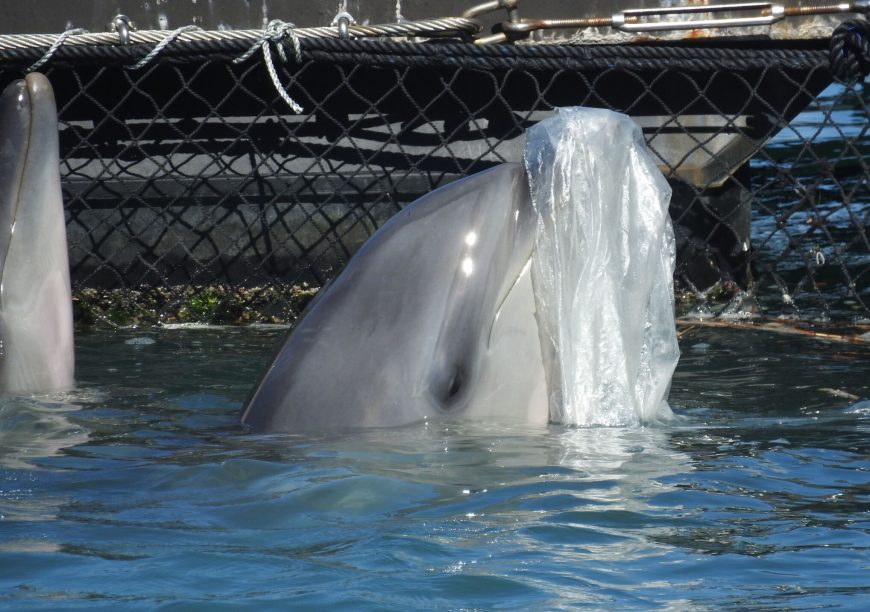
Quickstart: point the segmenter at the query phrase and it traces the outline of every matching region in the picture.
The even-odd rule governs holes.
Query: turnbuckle
[[[745,2],[715,5],[693,5],[623,10],[608,17],[596,17],[553,19],[513,19],[497,25],[498,34],[481,38],[475,41],[480,44],[524,38],[534,31],[548,29],[582,29],[596,27],[609,27],[615,30],[631,33],[738,27],[768,26],[788,17],[843,13],[870,13],[870,0],[856,0],[849,2],[788,7],[771,2]],[[689,16],[684,20],[666,19],[675,16]],[[486,4],[495,6],[506,0],[497,0]],[[724,15],[734,13],[751,13],[743,16]],[[705,18],[690,18],[699,14],[710,16]]]
[[[664,31],[724,27],[742,27],[770,25],[784,18],[785,10],[783,6],[769,2],[746,2],[722,5],[694,5],[625,10],[612,16],[612,28],[627,32]],[[756,16],[738,17],[713,17],[705,19],[688,19],[684,21],[646,20],[651,17],[665,17],[673,15],[688,15],[700,13],[713,14],[726,13],[754,12]]]

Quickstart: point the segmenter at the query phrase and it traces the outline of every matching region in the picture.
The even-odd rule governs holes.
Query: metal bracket
[[[349,27],[356,23],[352,15],[346,11],[342,11],[337,14],[333,20],[332,25],[334,26],[338,25],[339,37],[343,40],[350,40]]]
[[[497,11],[502,9],[506,9],[508,13],[509,22],[516,22],[520,20],[518,6],[518,0],[492,0],[475,6],[468,9],[460,15],[464,18],[473,19],[485,14]]]
[[[119,14],[114,17],[109,25],[109,31],[118,33],[119,41],[121,45],[128,45],[130,42],[130,32],[137,29],[131,19],[125,15]]]

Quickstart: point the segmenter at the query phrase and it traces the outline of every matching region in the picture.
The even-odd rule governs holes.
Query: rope
[[[276,90],[285,102],[296,114],[300,114],[304,111],[303,107],[291,98],[281,83],[274,64],[271,51],[270,42],[275,44],[282,62],[287,63],[287,58],[284,48],[284,39],[288,37],[292,40],[296,63],[301,63],[302,59],[301,45],[295,30],[294,24],[273,19],[266,27],[259,41],[241,56],[233,60],[234,64],[242,63],[254,55],[258,49],[262,50],[263,58],[269,75]]]
[[[51,59],[57,51],[66,41],[70,36],[77,35],[86,34],[87,30],[80,28],[76,28],[67,30],[58,36],[54,42],[40,59],[25,69],[28,72],[32,72],[37,70]]]
[[[773,65],[790,69],[810,70],[827,66],[827,54],[823,51],[802,48],[782,49],[766,49],[698,47],[675,45],[596,45],[580,46],[556,45],[522,46],[503,45],[481,46],[457,42],[423,43],[401,43],[386,39],[366,39],[355,41],[343,41],[335,39],[311,39],[304,41],[306,58],[336,62],[346,58],[348,63],[361,64],[456,66],[479,68],[493,68],[545,70],[625,68],[639,70],[659,70],[670,67],[692,71],[765,69]]]
[[[155,59],[164,49],[178,38],[182,33],[196,31],[202,31],[202,29],[194,25],[186,25],[173,31],[154,47],[151,52],[130,68],[136,70],[141,69]]]
[[[834,31],[831,38],[829,57],[832,72],[837,80],[846,83],[854,82],[861,79],[870,73],[870,23],[865,20],[848,20],[841,23]]]
[[[494,68],[540,70],[624,68],[634,70],[658,70],[672,68],[687,71],[734,70],[762,70],[774,65],[784,69],[803,70],[827,69],[829,65],[828,51],[803,47],[766,49],[699,47],[671,45],[599,45],[581,46],[555,45],[521,46],[501,45],[483,46],[454,42],[422,43],[399,42],[388,39],[369,39],[305,38],[299,35],[299,52],[304,52],[306,61],[322,61],[352,65],[425,66],[445,66],[490,69]],[[253,42],[250,37],[215,40],[187,39],[201,32],[184,33],[161,53],[177,61],[194,63],[210,59],[238,59],[240,63],[253,55],[270,38],[262,30]],[[148,52],[143,44],[93,46],[66,44],[55,53],[55,61],[65,60],[73,63],[124,64],[139,61]],[[42,50],[34,48],[4,49],[0,43],[0,68],[5,64],[20,65],[42,57]]]

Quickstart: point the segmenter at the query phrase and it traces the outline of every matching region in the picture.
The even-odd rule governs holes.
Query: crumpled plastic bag
[[[676,244],[667,208],[672,191],[648,152],[639,127],[627,116],[606,110],[574,107],[558,109],[553,117],[540,122],[527,131],[524,158],[538,223],[531,273],[548,385],[551,421],[575,425],[633,426],[664,419],[672,414],[666,400],[679,354],[674,317],[673,278]]]

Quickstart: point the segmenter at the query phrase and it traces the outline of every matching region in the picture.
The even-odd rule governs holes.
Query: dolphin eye
[[[461,370],[456,370],[452,378],[448,389],[447,400],[450,401],[454,399],[459,393],[462,387],[463,379]]]
[[[452,371],[447,379],[448,383],[444,389],[446,392],[442,398],[442,408],[449,410],[454,407],[460,402],[465,390],[467,374],[465,368],[461,366],[456,366]]]
[[[430,388],[434,402],[441,410],[449,411],[461,406],[467,393],[466,389],[469,378],[467,363],[452,364],[436,375]]]

